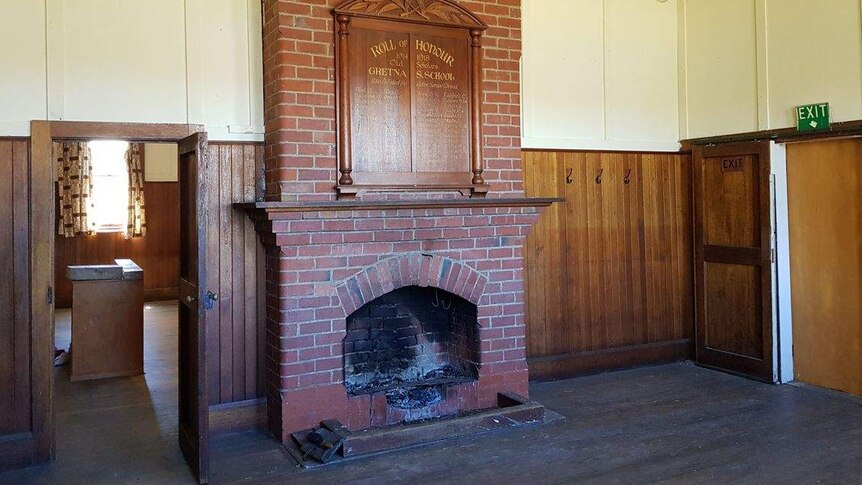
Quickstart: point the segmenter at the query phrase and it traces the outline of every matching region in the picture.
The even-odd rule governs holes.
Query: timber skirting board
[[[244,431],[255,429],[266,429],[266,398],[258,398],[249,400],[213,405],[209,405],[209,424],[211,433],[226,433]]]
[[[692,343],[690,339],[680,339],[671,341],[652,343],[619,348],[598,350],[542,357],[527,358],[531,381],[542,381],[562,379],[583,375],[645,365],[658,364],[683,361],[693,358]]]

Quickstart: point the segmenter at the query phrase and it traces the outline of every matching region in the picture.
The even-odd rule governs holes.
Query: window
[[[90,223],[96,232],[121,232],[125,230],[128,220],[128,195],[129,189],[128,172],[125,154],[129,147],[129,143],[124,141],[90,141],[89,146],[91,154],[92,173],[91,211],[89,215]]]

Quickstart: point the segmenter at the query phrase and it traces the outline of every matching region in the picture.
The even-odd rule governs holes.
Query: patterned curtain
[[[129,148],[126,153],[126,159],[128,171],[129,183],[128,224],[125,233],[125,238],[142,237],[146,235],[145,201],[144,196],[143,169],[141,159],[141,144],[137,143],[130,143]]]
[[[92,189],[91,173],[92,169],[90,151],[86,142],[53,142],[53,152],[56,163],[59,208],[58,221],[58,235],[66,237],[74,237],[80,235],[88,235],[94,232],[88,221],[87,209],[90,205],[90,197]]]

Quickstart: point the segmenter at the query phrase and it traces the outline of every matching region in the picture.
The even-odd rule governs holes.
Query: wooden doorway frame
[[[131,141],[176,142],[196,132],[205,132],[205,126],[194,124],[164,124],[62,121],[33,120],[31,124],[30,222],[31,294],[31,349],[33,427],[36,431],[39,455],[47,460],[53,460],[55,453],[55,431],[53,401],[54,385],[53,361],[54,323],[53,289],[55,274],[54,269],[56,173],[52,152],[54,140],[85,139],[119,139]]]

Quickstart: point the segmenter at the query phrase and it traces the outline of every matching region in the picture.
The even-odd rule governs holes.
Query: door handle
[[[191,304],[198,300],[197,299],[197,298],[190,295],[187,295],[185,299],[187,303]]]
[[[214,306],[214,302],[219,301],[219,295],[211,291],[207,291],[205,299],[205,303],[204,306],[206,310],[211,310]]]

